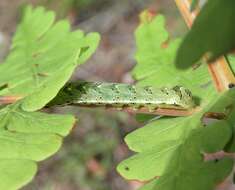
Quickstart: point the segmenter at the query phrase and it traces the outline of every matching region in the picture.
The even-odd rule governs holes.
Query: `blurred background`
[[[95,31],[100,33],[102,38],[98,50],[87,63],[79,67],[75,72],[71,80],[83,79],[91,81],[101,81],[130,83],[134,82],[130,72],[136,63],[134,58],[135,48],[134,33],[139,21],[138,14],[145,9],[149,9],[157,13],[161,13],[165,15],[167,19],[167,26],[172,38],[176,37],[185,32],[186,27],[175,5],[173,0],[58,0],[0,0],[0,61],[2,62],[7,54],[9,49],[10,43],[24,6],[28,4],[41,5],[56,12],[58,20],[65,18],[70,21],[73,29],[79,28],[87,32]],[[138,188],[141,184],[137,182],[130,182],[120,177],[115,168],[119,162],[133,154],[128,149],[123,140],[126,134],[144,125],[143,123],[137,122],[134,115],[120,112],[108,112],[103,109],[89,109],[70,107],[63,108],[53,108],[52,112],[63,113],[70,113],[76,115],[78,119],[77,125],[65,140],[63,145],[56,155],[40,163],[38,172],[33,182],[22,189],[25,190],[133,190]]]

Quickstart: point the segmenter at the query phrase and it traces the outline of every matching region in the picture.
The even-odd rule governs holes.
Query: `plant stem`
[[[5,105],[14,103],[19,100],[23,98],[24,97],[18,96],[0,96],[0,105]]]
[[[151,112],[147,109],[146,108],[142,108],[135,110],[134,110],[131,108],[126,107],[119,111],[122,111],[130,113],[134,113],[134,114],[138,113],[147,114],[156,115],[173,116],[189,116],[198,111],[198,108],[197,108],[190,110],[180,110],[172,109],[158,108],[152,112]],[[108,108],[106,109],[117,110],[114,108]]]

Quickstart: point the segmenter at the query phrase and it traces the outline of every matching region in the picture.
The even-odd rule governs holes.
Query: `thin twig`
[[[200,107],[197,107],[190,110],[177,109],[161,108],[157,108],[153,111],[149,111],[149,109],[145,107],[141,107],[137,109],[133,109],[132,107],[124,106],[123,108],[117,107],[108,106],[92,105],[78,105],[81,107],[95,108],[98,107],[104,107],[108,110],[113,111],[121,111],[129,113],[135,113],[133,114],[140,113],[154,115],[174,116],[188,116],[193,114],[194,113],[199,111],[200,109]]]
[[[22,96],[0,96],[0,105],[3,105],[12,104],[19,100],[23,98]]]
[[[173,116],[187,116],[192,115],[195,111],[196,113],[197,109],[187,110],[168,109],[164,108],[159,108],[157,109],[152,112],[151,112],[147,109],[146,108],[142,108],[135,110],[133,110],[133,108],[124,107],[121,111],[122,111],[130,113],[141,113],[155,115]],[[113,109],[112,107],[111,109]]]

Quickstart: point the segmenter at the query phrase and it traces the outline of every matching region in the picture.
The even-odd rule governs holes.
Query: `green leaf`
[[[231,133],[230,132],[231,128],[227,124],[225,121],[219,121],[218,123],[212,124],[206,127],[207,128],[202,128],[192,131],[188,139],[184,142],[184,146],[180,147],[168,167],[168,170],[172,171],[176,171],[170,175],[163,176],[158,180],[154,180],[150,183],[141,189],[148,190],[154,190],[159,189],[163,190],[180,189],[186,189],[190,186],[191,190],[205,189],[206,190],[210,189],[214,189],[216,184],[220,182],[230,173],[233,165],[233,161],[228,159],[224,159],[217,161],[204,161],[202,155],[198,152],[213,151],[217,151],[221,149],[226,144],[226,140],[230,137]],[[211,138],[219,139],[223,139],[222,141],[218,140],[211,140]]]
[[[0,110],[0,160],[2,160],[0,167],[0,189],[17,189],[31,180],[36,171],[36,161],[40,161],[48,157],[57,152],[61,145],[64,136],[68,134],[75,122],[75,119],[71,116],[56,115],[36,112],[27,112],[21,109],[20,104],[12,105]]]
[[[168,33],[164,27],[165,21],[164,16],[160,15],[154,18],[151,22],[146,22],[141,24],[138,28],[135,33],[137,46],[136,59],[138,64],[133,71],[133,76],[139,81],[138,85],[152,85],[157,87],[164,86],[168,86],[181,85],[190,89],[198,101],[202,104],[207,104],[212,97],[216,96],[216,92],[214,88],[208,72],[206,66],[207,65],[201,65],[192,69],[186,71],[182,71],[173,66],[174,58],[181,39],[175,39],[170,41],[167,45],[167,47],[162,47],[168,38]],[[204,96],[208,97],[208,99],[203,99]]]
[[[45,106],[51,99],[55,97],[60,88],[68,81],[77,65],[86,61],[96,49],[99,41],[99,35],[96,33],[92,33],[84,36],[83,32],[79,30],[70,33],[70,27],[68,21],[59,21],[54,24],[54,13],[50,11],[46,11],[41,7],[34,9],[31,7],[27,7],[22,21],[18,27],[13,40],[11,51],[4,63],[0,65],[0,86],[7,84],[7,88],[0,91],[0,95],[15,95],[25,97],[24,101],[22,101],[22,107],[28,111],[35,111]]]
[[[176,60],[176,65],[180,68],[188,68],[200,59],[203,55],[207,54],[209,59],[210,60],[214,60],[220,56],[225,54],[235,48],[235,36],[234,38],[235,28],[231,23],[234,23],[235,19],[235,4],[234,0],[210,0],[202,9],[200,13],[196,19],[191,29],[184,39],[178,50]]]
[[[59,115],[43,113],[41,112],[28,112],[21,109],[17,107],[19,105],[16,105],[15,109],[14,106],[7,107],[4,109],[0,110],[0,128],[6,128],[11,131],[15,131],[26,134],[28,133],[32,134],[43,133],[55,133],[60,136],[65,136],[69,134],[71,127],[75,122],[74,117],[70,116]]]
[[[0,189],[9,190],[19,189],[30,181],[36,173],[37,167],[36,162],[41,161],[47,158],[58,151],[62,143],[63,139],[71,130],[75,122],[74,116],[49,114],[38,112],[31,112],[42,108],[52,99],[71,76],[73,71],[77,65],[86,61],[96,49],[99,39],[99,34],[93,33],[84,36],[82,31],[78,30],[70,32],[68,21],[59,21],[54,24],[54,13],[50,11],[46,11],[41,7],[33,9],[31,6],[27,7],[22,21],[18,27],[13,39],[11,50],[5,62],[0,65],[0,96],[4,95],[8,96],[20,96],[24,98],[14,104],[5,107],[1,107],[0,112]]]
[[[136,55],[137,65],[133,70],[133,74],[138,81],[138,85],[168,86],[181,85],[187,87],[192,91],[194,98],[196,102],[198,111],[191,116],[174,118],[164,117],[150,123],[126,136],[125,140],[131,150],[138,153],[123,161],[117,168],[118,172],[124,177],[130,180],[151,181],[142,188],[148,190],[167,190],[173,189],[177,190],[190,189],[212,190],[218,182],[223,180],[231,171],[233,162],[231,160],[223,159],[217,162],[205,162],[203,159],[203,153],[211,153],[225,149],[231,149],[233,142],[232,134],[234,109],[228,109],[234,106],[235,90],[231,90],[223,94],[218,94],[215,90],[206,66],[206,64],[200,64],[193,68],[183,71],[174,67],[174,60],[180,39],[171,40],[166,47],[162,45],[168,37],[167,31],[164,28],[164,16],[158,16],[149,21],[142,22],[136,31],[137,51]],[[209,125],[201,123],[206,112],[215,112],[225,116],[226,120],[218,121]]]
[[[0,178],[2,182],[0,184],[0,189],[10,190],[14,190],[19,188],[26,184],[27,182],[31,181],[36,172],[37,167],[34,161],[30,160],[20,159],[0,159]]]
[[[165,173],[171,173],[167,170],[173,170],[172,168],[168,168],[170,164],[176,157],[179,151],[181,152],[181,156],[188,155],[192,156],[188,161],[193,169],[196,163],[195,160],[201,160],[202,147],[203,145],[203,152],[214,152],[222,149],[231,138],[231,126],[225,121],[216,123],[216,128],[211,129],[211,125],[206,127],[202,134],[198,132],[195,141],[192,137],[192,131],[198,131],[196,130],[189,129],[192,118],[188,118],[186,121],[182,118],[174,118],[176,119],[165,118],[150,124],[128,135],[125,140],[130,148],[135,151],[140,153],[126,160],[119,165],[118,170],[128,179],[137,179],[142,181],[149,180],[157,176],[161,176]],[[177,160],[176,166],[179,166],[179,163],[183,160]],[[199,131],[203,129],[200,123],[196,123],[200,126]],[[184,169],[184,161],[180,164]],[[192,143],[189,148],[187,147],[189,142]],[[183,125],[183,121],[187,123],[187,125]],[[212,138],[209,138],[205,135],[208,135]],[[182,136],[188,137],[183,139]],[[206,131],[210,129],[210,133]],[[175,173],[179,172],[175,169]],[[201,148],[198,148],[199,144]],[[193,149],[195,145],[195,151]]]

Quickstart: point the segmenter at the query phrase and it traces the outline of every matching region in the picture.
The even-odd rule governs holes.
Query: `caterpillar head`
[[[194,107],[195,105],[192,94],[189,90],[181,86],[175,86],[173,89],[178,96],[177,101],[176,99],[176,104],[184,108],[189,109]]]

